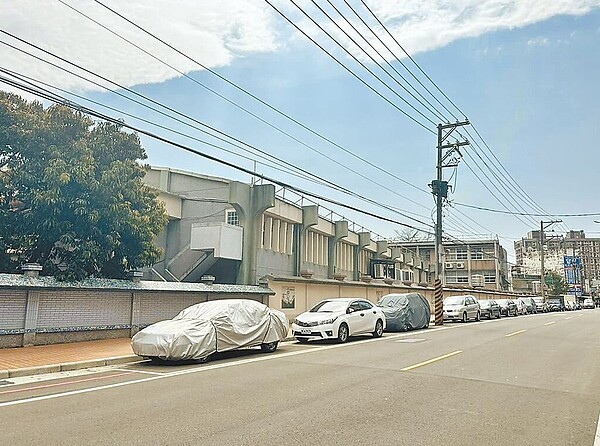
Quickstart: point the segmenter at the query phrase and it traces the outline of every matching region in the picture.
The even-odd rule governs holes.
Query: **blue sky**
[[[368,2],[427,73],[468,116],[499,160],[535,202],[551,214],[600,212],[597,196],[599,172],[600,72],[600,1],[563,2],[513,1],[509,12],[496,1],[479,2],[435,2],[449,9],[444,12],[412,2]],[[209,66],[223,76],[372,163],[425,190],[435,175],[435,135],[424,130],[367,89],[275,14],[265,3],[228,1],[219,6],[207,3],[182,2],[181,10],[165,13],[165,25],[144,15],[147,9],[119,10],[147,27]],[[111,39],[59,3],[45,13],[56,16],[56,26],[77,24],[80,39],[62,35],[52,41],[51,30],[27,31],[26,22],[35,18],[32,1],[14,2],[11,12],[0,14],[13,25],[8,31],[39,44],[136,89],[142,93],[318,175],[372,199],[417,215],[417,219],[431,224],[432,197],[406,185],[310,135],[213,76],[124,25],[90,1],[64,0],[147,48],[210,87],[344,165],[365,175],[365,179],[318,155],[185,79],[146,59],[135,60],[124,43],[100,46]],[[506,249],[512,253],[512,240],[525,235],[543,217],[534,217],[524,223],[512,216],[457,207],[449,209],[448,232],[461,238],[462,233],[497,233]],[[126,102],[109,92],[101,92],[18,57],[3,48],[3,67],[51,80],[96,100],[201,137],[190,130]],[[150,163],[247,181],[247,176],[143,137]],[[452,178],[454,202],[496,209],[504,209],[471,173],[463,161]],[[397,214],[303,180],[277,172],[259,163],[257,171],[309,190],[406,223],[420,225]],[[325,204],[340,214],[383,236],[393,236],[399,226]],[[288,2],[275,3],[358,73],[360,69],[322,35],[315,32]],[[591,235],[600,235],[600,226],[593,223],[594,217],[568,218],[556,230],[584,229]],[[252,163],[161,131],[156,132],[252,169]],[[496,181],[489,172],[482,175],[468,157],[467,162],[489,185]],[[184,19],[188,20],[170,34],[164,27]],[[538,212],[516,198],[526,212]],[[184,6],[195,10],[204,8],[196,18]],[[466,148],[476,158],[477,147]],[[439,22],[446,13],[451,23]],[[466,219],[459,209],[482,226]],[[118,9],[120,1],[106,2]],[[160,10],[160,1],[148,2]],[[316,17],[318,12],[302,2]],[[374,87],[379,84],[365,76]]]

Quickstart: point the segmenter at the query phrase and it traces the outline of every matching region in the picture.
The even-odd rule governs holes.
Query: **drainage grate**
[[[411,338],[407,339],[403,339],[395,341],[398,343],[414,343],[423,342],[427,340],[427,339],[414,338]]]

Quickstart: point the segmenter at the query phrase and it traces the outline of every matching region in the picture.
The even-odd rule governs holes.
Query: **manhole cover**
[[[414,338],[410,338],[408,339],[404,339],[398,340],[395,342],[402,343],[414,343],[423,342],[427,340],[425,339]]]
[[[15,383],[5,380],[0,380],[0,386],[4,385],[8,385],[13,384]]]

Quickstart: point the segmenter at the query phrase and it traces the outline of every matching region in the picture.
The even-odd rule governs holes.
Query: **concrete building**
[[[498,238],[491,238],[487,239],[470,240],[462,242],[443,241],[444,249],[442,267],[442,275],[445,286],[463,286],[499,290],[510,290],[507,262],[507,252],[500,244]],[[432,284],[435,258],[434,241],[424,241],[410,242],[400,241],[398,242],[390,242],[390,246],[404,249],[423,259],[427,259],[432,266],[429,280]]]
[[[600,280],[600,238],[588,238],[582,230],[572,230],[563,235],[544,235],[544,265],[546,272],[553,271],[559,274],[572,283],[575,287],[580,288],[586,293],[590,292],[593,284]],[[541,258],[540,253],[540,230],[528,232],[527,236],[515,242],[515,250],[517,266],[513,270],[513,277],[523,281],[528,288],[535,287],[532,283],[540,281]],[[581,270],[576,276],[574,281],[564,268],[565,257],[580,258]]]
[[[214,275],[217,283],[242,284],[256,284],[260,278],[267,275],[353,281],[366,281],[377,278],[407,284],[427,282],[429,271],[429,261],[411,253],[389,248],[386,241],[372,241],[371,233],[346,220],[321,217],[317,205],[301,206],[278,195],[273,184],[249,184],[174,169],[153,167],[147,173],[145,183],[159,191],[159,197],[165,204],[170,217],[169,224],[155,242],[165,251],[162,260],[144,272],[144,279],[168,281],[198,282],[203,275]]]

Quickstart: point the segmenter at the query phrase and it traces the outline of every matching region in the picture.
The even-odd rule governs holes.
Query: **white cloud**
[[[549,44],[549,42],[548,38],[539,36],[541,37],[536,37],[528,40],[527,43],[528,46],[545,46]]]
[[[218,1],[180,0],[176,2],[165,0],[104,0],[110,6],[211,68],[229,65],[237,58],[257,53],[278,51],[299,35],[262,0],[222,0]],[[441,0],[432,1],[412,0],[368,0],[370,7],[411,54],[437,49],[459,39],[478,36],[494,31],[522,27],[559,15],[583,15],[600,5],[600,0]],[[164,81],[180,75],[89,21],[55,0],[3,0],[0,17],[4,29],[127,86]],[[199,69],[193,63],[165,47],[90,0],[64,0],[185,72]],[[0,45],[0,65],[75,90],[88,90],[97,88]],[[323,42],[322,34],[288,2],[277,1],[277,6]],[[352,45],[331,22],[327,21],[309,1],[301,0],[300,4],[347,45]],[[359,2],[352,2],[374,28],[381,31]],[[339,24],[352,34],[351,28],[338,17]],[[542,44],[548,41],[532,39],[529,44]],[[5,35],[0,35],[0,40],[16,43]],[[339,7],[351,18],[352,14],[347,8]],[[393,45],[392,40],[387,36],[386,43]],[[385,49],[379,44],[380,51],[385,54]],[[353,24],[360,25],[354,17]]]
[[[218,2],[200,2],[193,0],[180,0],[175,3],[168,0],[132,0],[125,2],[106,0],[106,4],[209,67],[228,66],[235,58],[253,53],[274,51],[278,48],[273,15],[259,3],[233,0],[222,0]],[[0,22],[5,30],[118,82],[127,86],[163,81],[180,75],[179,74],[55,0],[3,0],[0,10]],[[194,63],[175,53],[95,3],[88,0],[66,0],[64,1],[186,73],[198,69]],[[99,89],[59,71],[0,44],[0,65],[67,88],[79,90]],[[42,54],[0,33],[0,40],[10,43],[30,52]]]

